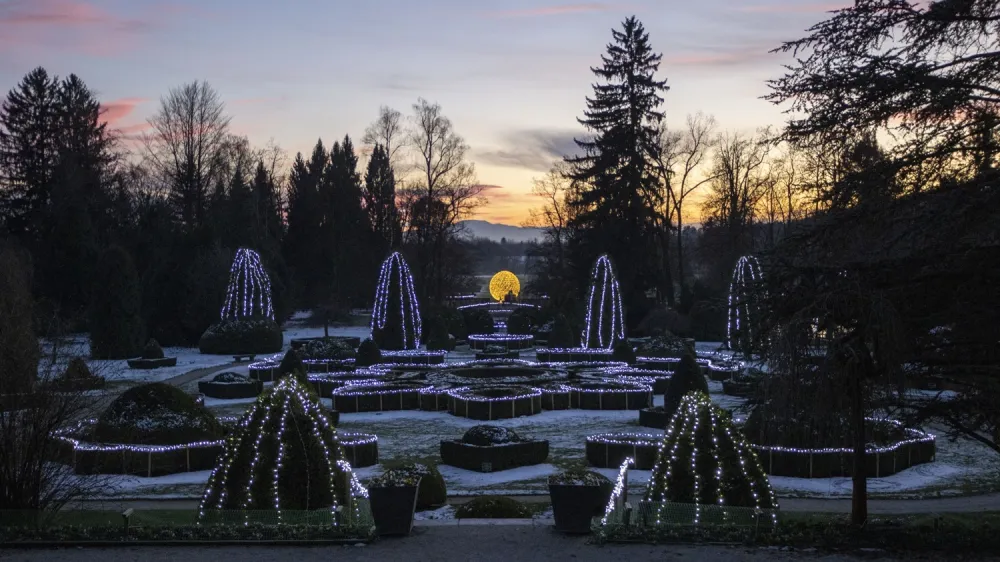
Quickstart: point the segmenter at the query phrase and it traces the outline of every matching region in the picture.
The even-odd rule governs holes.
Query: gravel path
[[[214,562],[228,559],[243,562],[259,562],[294,559],[298,562],[322,562],[339,559],[361,562],[403,561],[414,562],[446,560],[450,562],[470,561],[481,562],[544,561],[605,562],[611,560],[627,560],[631,562],[675,560],[709,560],[715,562],[818,560],[826,562],[912,560],[912,555],[896,557],[867,551],[857,556],[840,554],[830,555],[807,551],[708,546],[592,545],[582,538],[559,535],[544,527],[506,526],[417,527],[410,537],[382,540],[367,546],[291,547],[124,547],[105,549],[0,550],[0,559],[12,562],[54,560],[70,562],[173,562],[178,559],[187,562]],[[921,560],[954,560],[943,554],[940,558],[920,556]]]

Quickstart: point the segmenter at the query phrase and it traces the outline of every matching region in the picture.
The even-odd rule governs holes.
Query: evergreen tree
[[[371,263],[370,239],[366,216],[362,206],[361,180],[357,168],[358,160],[350,138],[346,135],[342,143],[334,143],[330,153],[330,160],[320,188],[320,199],[323,211],[321,237],[324,247],[323,263],[329,267],[325,272],[326,301],[335,300],[341,306],[355,302],[366,285],[359,280],[365,279],[366,264]]]
[[[96,271],[89,324],[90,334],[91,356],[96,359],[120,359],[138,356],[141,352],[145,341],[145,331],[140,314],[141,298],[139,283],[133,262],[127,251],[119,246],[111,246],[101,256]]]
[[[285,261],[291,269],[296,283],[300,299],[300,305],[311,306],[318,302],[316,277],[315,273],[320,265],[320,225],[322,217],[319,196],[319,183],[322,178],[328,156],[321,140],[319,140],[308,163],[298,153],[291,169],[288,189],[287,232],[283,244],[283,255]]]
[[[571,166],[569,176],[580,185],[569,202],[577,213],[570,226],[575,234],[569,246],[582,279],[596,255],[607,253],[621,266],[619,273],[627,307],[633,310],[644,301],[644,293],[660,280],[651,273],[659,270],[657,256],[649,249],[656,247],[655,221],[657,210],[663,204],[659,181],[655,173],[653,156],[657,150],[657,132],[664,116],[658,109],[663,101],[661,94],[667,90],[665,82],[655,78],[662,55],[652,52],[644,26],[632,16],[623,23],[623,30],[613,30],[613,40],[602,57],[602,67],[591,68],[601,83],[594,85],[594,96],[587,99],[587,108],[579,121],[591,133],[591,137],[576,141],[584,155],[566,159]],[[636,319],[643,317],[640,312],[630,315]]]
[[[369,161],[365,177],[364,201],[372,230],[376,237],[379,249],[378,255],[388,254],[400,241],[402,237],[400,219],[396,204],[395,178],[389,155],[381,144],[376,144]]]
[[[31,264],[26,252],[9,244],[0,244],[0,395],[30,392],[37,377],[40,352],[37,337],[34,332],[33,311],[33,303],[31,291]]]
[[[57,108],[58,83],[56,78],[50,77],[44,68],[39,67],[27,74],[14,90],[10,91],[0,108],[0,180],[3,223],[9,233],[18,236],[35,234],[36,225],[40,224],[38,217],[44,210],[49,201],[49,193],[58,155],[58,147],[54,131]]]
[[[256,242],[254,246],[260,248],[268,255],[273,255],[275,245],[279,243],[283,234],[283,227],[281,217],[281,203],[279,190],[274,180],[264,166],[263,161],[258,161],[251,189],[256,223],[255,228]]]
[[[226,206],[227,212],[226,231],[223,236],[224,246],[230,248],[236,248],[254,246],[254,242],[258,239],[256,224],[256,210],[250,186],[245,183],[243,170],[238,168],[231,178]]]

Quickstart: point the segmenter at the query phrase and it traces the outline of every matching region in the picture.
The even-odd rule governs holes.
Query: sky
[[[55,75],[77,74],[100,96],[110,125],[128,134],[140,133],[168,90],[195,80],[208,80],[225,101],[234,131],[261,145],[273,140],[292,155],[309,152],[319,137],[328,145],[347,134],[358,140],[384,104],[408,114],[419,97],[438,103],[471,148],[469,155],[490,200],[474,218],[517,225],[541,202],[530,194],[533,179],[542,176],[557,158],[574,150],[573,138],[584,132],[578,123],[595,78],[589,68],[598,64],[614,29],[632,14],[645,24],[653,49],[664,54],[659,76],[669,81],[664,106],[669,126],[681,126],[687,114],[700,111],[716,116],[721,129],[746,132],[783,122],[782,109],[759,98],[768,92],[765,80],[780,76],[789,56],[767,53],[783,41],[802,37],[804,30],[850,2],[833,0],[639,0],[598,2],[543,0],[0,0],[0,92],[10,91],[31,68],[42,66]]]

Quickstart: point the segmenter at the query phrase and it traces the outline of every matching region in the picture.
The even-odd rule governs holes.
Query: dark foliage
[[[0,395],[21,393],[30,391],[37,379],[40,351],[37,338],[34,332],[33,307],[31,295],[31,269],[29,257],[22,251],[8,244],[1,244],[0,249]]]
[[[365,367],[377,364],[381,361],[381,352],[375,341],[370,338],[366,338],[361,343],[357,351],[355,363],[358,367]]]
[[[148,340],[143,349],[142,356],[143,359],[160,359],[164,358],[164,353],[160,345],[156,340],[152,338]]]
[[[98,263],[95,278],[89,324],[92,357],[99,359],[121,359],[139,356],[145,336],[145,330],[141,315],[141,300],[140,289],[134,265],[128,253],[119,246],[114,246],[105,251]]]
[[[93,429],[93,439],[98,442],[113,443],[156,444],[167,445],[221,439],[223,431],[214,414],[203,406],[198,405],[193,397],[174,386],[164,383],[151,383],[129,389],[113,401],[101,415]]]
[[[664,410],[669,413],[675,412],[685,396],[692,392],[700,392],[705,394],[709,392],[707,381],[695,359],[691,353],[684,353],[674,375],[671,378],[664,396]]]
[[[283,331],[273,320],[262,318],[248,319],[226,320],[213,325],[206,330],[199,342],[200,353],[226,355],[275,353],[281,350],[283,343]]]
[[[502,497],[479,497],[460,505],[456,510],[455,515],[456,519],[479,518],[493,518],[497,519],[512,518],[530,518],[532,514],[531,510],[523,503],[511,498]]]
[[[495,330],[494,323],[492,317],[487,311],[480,308],[467,309],[462,311],[464,319],[464,324],[467,334],[492,334]]]

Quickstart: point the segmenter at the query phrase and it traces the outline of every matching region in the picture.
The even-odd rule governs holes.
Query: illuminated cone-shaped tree
[[[241,318],[259,318],[274,319],[274,313],[271,300],[271,291],[270,280],[267,273],[263,267],[258,253],[245,247],[237,250],[232,265],[226,299],[221,312],[221,320],[225,320]]]
[[[422,327],[419,305],[414,288],[412,275],[406,261],[399,252],[394,252],[382,264],[376,291],[371,323],[371,337],[382,350],[408,350],[417,349],[421,341]]]
[[[728,302],[727,345],[731,349],[748,355],[758,349],[756,323],[760,321],[760,311],[763,287],[763,274],[758,259],[753,256],[745,256],[740,258],[734,269],[729,289]]]
[[[618,281],[610,259],[607,255],[602,255],[596,261],[591,272],[591,283],[589,288],[584,328],[581,341],[584,348],[612,350],[616,342],[625,340],[625,332],[621,294]]]
[[[358,482],[344,456],[335,427],[328,418],[315,395],[293,375],[282,379],[270,390],[260,396],[257,401],[243,416],[226,441],[225,447],[209,479],[200,507],[200,521],[223,518],[227,512],[240,511],[247,522],[253,521],[255,511],[269,512],[263,520],[270,521],[292,522],[292,515],[283,520],[282,511],[329,513],[332,525],[347,525],[361,517],[361,497],[367,497],[367,492]]]
[[[777,501],[768,479],[756,455],[750,448],[741,432],[734,427],[729,412],[712,403],[708,395],[693,391],[683,398],[677,411],[667,426],[644,500],[655,503],[653,510],[658,521],[664,521],[676,516],[677,511],[669,508],[667,503],[694,504],[691,513],[694,523],[723,523],[736,515],[724,509],[735,507],[777,509]]]

